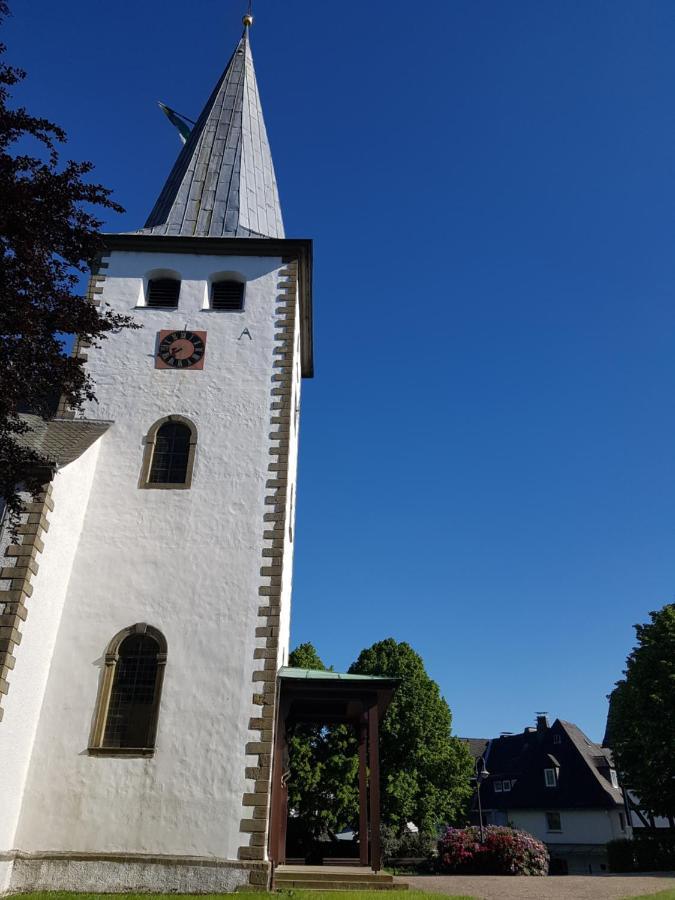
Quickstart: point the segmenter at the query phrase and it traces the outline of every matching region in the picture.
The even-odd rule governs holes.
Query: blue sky
[[[289,235],[315,239],[316,378],[304,385],[293,622],[293,642],[312,640],[326,662],[345,669],[364,646],[390,635],[417,648],[452,708],[458,733],[487,737],[529,725],[538,709],[577,723],[597,740],[603,735],[608,693],[635,641],[632,625],[673,598],[675,555],[673,453],[675,438],[675,7],[670,0],[511,0],[430,0],[423,4],[389,0],[323,2],[256,0],[252,44]],[[94,160],[97,178],[114,189],[127,214],[107,220],[107,231],[141,227],[180,146],[155,103],[159,99],[195,118],[237,41],[245,3],[226,0],[55,4],[14,2],[14,16],[4,28],[9,60],[28,69],[29,79],[16,95],[32,109],[67,128],[70,156]]]

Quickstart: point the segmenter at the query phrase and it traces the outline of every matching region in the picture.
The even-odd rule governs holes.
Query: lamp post
[[[475,760],[475,776],[476,782],[479,817],[479,837],[480,843],[484,843],[484,831],[482,815],[482,809],[480,791],[481,783],[486,780],[489,774],[485,764],[485,760],[482,755]]]

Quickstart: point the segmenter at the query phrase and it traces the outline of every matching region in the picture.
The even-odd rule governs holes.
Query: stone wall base
[[[38,891],[63,891],[109,893],[136,892],[161,893],[222,893],[251,888],[264,891],[268,887],[270,866],[269,862],[247,862],[206,857],[130,854],[58,853],[26,853],[18,851],[0,855],[0,895]]]

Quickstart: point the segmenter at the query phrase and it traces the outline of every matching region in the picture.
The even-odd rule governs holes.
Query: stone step
[[[323,872],[314,870],[310,872],[297,871],[282,871],[278,869],[275,872],[275,882],[282,883],[301,881],[340,881],[356,883],[393,883],[393,876],[386,873],[380,873],[359,871],[351,872],[347,869],[336,870],[334,866],[330,871]]]

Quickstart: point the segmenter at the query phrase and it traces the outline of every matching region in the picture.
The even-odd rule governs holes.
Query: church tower
[[[213,892],[269,883],[268,824],[277,672],[288,658],[295,495],[301,378],[312,376],[311,241],[286,238],[250,46],[251,17],[244,17],[244,33],[181,152],[142,230],[109,236],[90,283],[91,301],[133,316],[141,327],[112,336],[96,348],[79,347],[98,399],[76,413],[61,406],[54,421],[32,419],[31,439],[54,462],[40,501],[28,503],[17,543],[4,536],[0,592],[0,892],[37,890]]]

